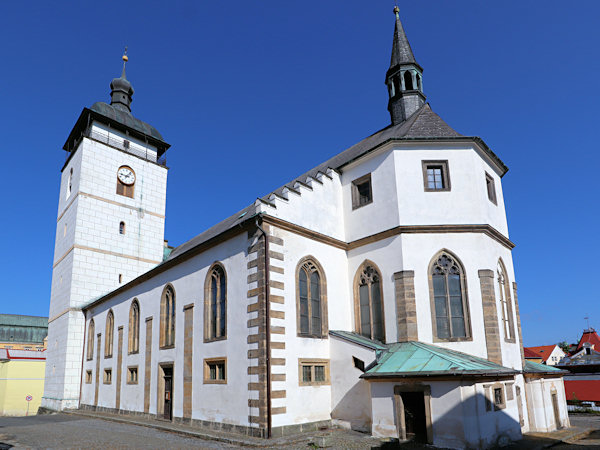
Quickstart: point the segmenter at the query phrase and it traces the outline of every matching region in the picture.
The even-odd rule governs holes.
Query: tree
[[[567,354],[568,354],[570,350],[570,343],[569,345],[567,341],[563,341],[556,344]]]

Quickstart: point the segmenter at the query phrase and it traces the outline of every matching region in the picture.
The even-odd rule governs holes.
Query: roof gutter
[[[518,375],[522,372],[515,370],[513,371],[502,372],[474,371],[468,372],[460,371],[441,373],[437,371],[419,372],[409,372],[396,373],[392,372],[382,373],[373,373],[371,374],[367,373],[360,375],[360,377],[368,380],[375,379],[405,378],[430,377],[463,377],[461,378],[470,377],[501,377]]]

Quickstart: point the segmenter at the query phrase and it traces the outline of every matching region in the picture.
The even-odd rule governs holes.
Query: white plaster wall
[[[181,417],[183,413],[183,368],[184,360],[183,347],[184,317],[183,306],[193,303],[194,336],[193,341],[193,368],[192,418],[248,426],[248,361],[247,294],[248,286],[245,274],[248,259],[246,255],[247,235],[241,234],[154,277],[89,310],[88,317],[94,317],[96,333],[103,332],[102,343],[104,347],[104,333],[105,319],[108,309],[112,308],[115,316],[114,356],[110,359],[104,359],[101,353],[101,371],[106,367],[113,367],[113,385],[100,385],[98,405],[115,408],[117,333],[118,326],[124,326],[123,378],[121,392],[121,409],[143,411],[143,396],[145,372],[145,318],[153,316],[150,403],[150,413],[156,415],[158,364],[164,362],[174,362],[173,417]],[[204,343],[204,284],[208,269],[215,261],[221,261],[227,273],[227,340]],[[174,287],[176,299],[176,348],[159,350],[160,325],[160,301],[163,290],[168,282]],[[227,385],[203,384],[203,359],[212,357],[227,357]],[[138,355],[127,355],[127,339],[130,302],[135,298],[140,302],[140,351]],[[138,364],[138,385],[126,385],[126,367]],[[93,404],[94,384],[83,384],[82,402]],[[95,360],[84,362],[85,370],[92,370],[95,378]]]
[[[489,383],[472,383],[466,381],[438,381],[427,383],[431,389],[431,416],[433,432],[433,445],[445,448],[485,448],[496,443],[499,437],[504,435],[513,440],[520,439],[521,435],[516,400],[507,401],[506,409],[494,411],[486,411],[485,402],[484,385]],[[398,437],[399,433],[395,420],[396,414],[394,402],[394,386],[403,384],[400,382],[371,382],[373,422],[372,432],[375,437]]]
[[[553,387],[556,390],[559,408],[559,414],[562,427],[570,427],[564,387],[564,383],[562,377],[558,378],[547,378],[531,379],[525,382],[527,393],[528,410],[531,416],[530,423],[531,427],[530,431],[547,432],[556,430],[558,426],[555,421],[551,395]]]
[[[285,350],[272,349],[272,358],[285,358],[286,366],[273,366],[273,373],[286,373],[286,382],[273,382],[272,390],[286,390],[286,399],[273,399],[273,407],[286,406],[286,413],[273,415],[273,427],[331,419],[331,386],[299,386],[298,371],[298,359],[311,358],[330,359],[330,349],[329,338],[322,339],[298,337],[296,310],[296,272],[299,261],[306,256],[311,256],[322,266],[327,284],[328,314],[328,326],[330,330],[351,330],[352,303],[348,301],[348,285],[345,251],[277,228],[271,227],[272,234],[284,240],[283,246],[270,245],[270,250],[283,253],[284,261],[271,259],[271,265],[285,268],[283,274],[271,272],[271,280],[285,283],[283,291],[271,288],[271,293],[284,296],[284,304],[272,304],[272,309],[285,312],[285,319],[271,319],[272,326],[285,326],[285,335],[272,335],[272,341],[284,341],[286,346]]]
[[[321,174],[314,179],[304,180],[310,187],[299,184],[295,185],[295,191],[285,190],[284,199],[273,194],[269,200],[275,207],[269,206],[261,203],[259,207],[260,211],[312,230],[341,240],[345,240],[344,223],[344,205],[342,199],[342,193],[340,176],[334,171],[329,170],[326,174]]]
[[[489,224],[508,237],[508,232],[500,177],[494,170],[478,153],[474,146],[449,147],[422,144],[418,146],[401,148],[394,151],[400,220],[401,225],[460,224]],[[422,160],[447,160],[451,191],[425,192],[422,165]],[[485,178],[486,172],[494,178],[497,198],[497,207],[488,199]]]
[[[331,369],[332,405],[331,418],[349,422],[352,429],[367,432],[371,432],[371,398],[369,382],[360,378],[363,372],[354,367],[353,357],[357,357],[363,361],[366,367],[375,360],[375,350],[351,343],[335,336],[330,336]]]
[[[407,194],[396,187],[396,172],[393,152],[386,151],[372,154],[363,158],[357,163],[344,168],[342,176],[343,202],[346,233],[346,238],[348,242],[392,228],[399,225],[398,207],[400,198]],[[360,177],[370,173],[371,179],[373,202],[353,210],[352,205],[352,182]]]

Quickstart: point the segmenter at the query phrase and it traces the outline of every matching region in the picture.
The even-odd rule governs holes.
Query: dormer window
[[[367,174],[357,179],[352,182],[352,208],[356,209],[366,205],[373,202],[371,182],[371,174]]]

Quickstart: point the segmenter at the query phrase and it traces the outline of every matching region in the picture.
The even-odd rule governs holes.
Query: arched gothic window
[[[380,272],[372,262],[365,261],[358,270],[355,279],[355,310],[356,330],[362,335],[371,339],[378,340],[383,342],[385,338],[383,301]]]
[[[430,266],[430,288],[434,337],[439,340],[458,340],[469,339],[471,334],[467,300],[464,270],[459,260],[448,252],[442,250],[433,260]]]
[[[109,310],[106,320],[105,335],[105,358],[109,358],[112,357],[113,353],[114,325],[114,315],[112,310]]]
[[[227,287],[225,270],[221,264],[216,263],[209,269],[205,284],[205,341],[225,339],[227,329],[226,325],[227,317]]]
[[[140,321],[140,312],[138,300],[134,299],[131,305],[130,310],[129,319],[128,342],[128,353],[139,353],[139,343]]]
[[[161,310],[160,317],[161,321],[160,332],[160,347],[170,347],[175,345],[175,293],[173,287],[169,285],[164,288],[161,300]]]
[[[119,234],[124,235],[125,233],[126,227],[125,222],[121,221],[119,225]]]
[[[88,329],[87,342],[87,360],[92,360],[93,358],[94,344],[95,324],[93,319],[91,319],[89,325]]]
[[[404,79],[405,90],[412,90],[414,89],[413,84],[412,73],[409,71],[405,71],[403,75]]]
[[[515,342],[515,333],[512,302],[507,272],[502,260],[499,260],[497,269],[499,288],[499,292],[500,306],[502,311],[503,327],[505,340],[511,342]]]
[[[328,331],[327,320],[327,307],[325,275],[319,263],[312,257],[302,258],[298,265],[297,272],[297,330],[299,336],[308,337],[322,337],[326,336]]]

